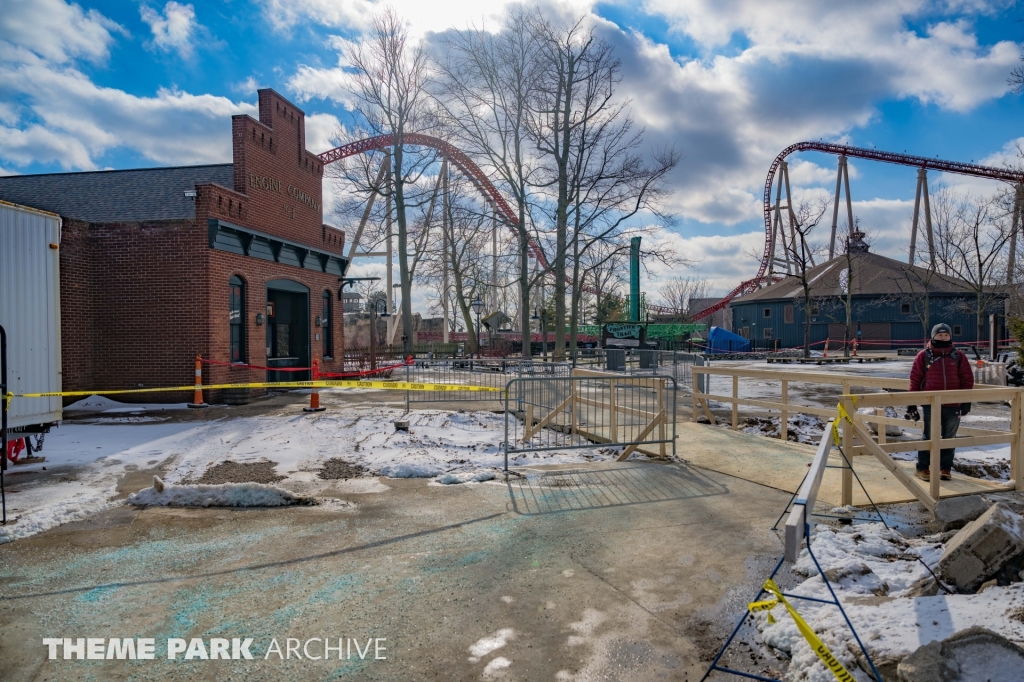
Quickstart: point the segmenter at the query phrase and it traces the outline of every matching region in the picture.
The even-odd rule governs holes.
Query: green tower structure
[[[636,322],[640,322],[640,288],[639,284],[640,274],[640,249],[641,237],[633,237],[630,241],[630,285],[629,308],[630,321]]]

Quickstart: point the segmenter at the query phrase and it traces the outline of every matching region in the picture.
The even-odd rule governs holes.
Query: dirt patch
[[[953,465],[953,470],[964,475],[977,478],[993,480],[1008,480],[1010,472],[1009,461],[1003,461],[989,462],[961,459],[955,459]]]
[[[365,467],[339,458],[333,458],[325,461],[323,466],[318,473],[318,478],[326,480],[346,480],[361,476],[368,471]]]
[[[188,482],[213,485],[227,483],[257,483],[266,484],[275,483],[287,477],[277,474],[275,470],[277,462],[265,461],[246,463],[239,463],[228,460],[217,464],[207,469],[199,479]]]

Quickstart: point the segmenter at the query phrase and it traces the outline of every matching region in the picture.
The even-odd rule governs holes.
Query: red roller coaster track
[[[694,320],[705,318],[722,309],[736,296],[751,293],[765,283],[772,238],[771,223],[771,192],[776,171],[787,156],[795,152],[816,151],[842,156],[872,160],[895,164],[1017,183],[1024,182],[1024,174],[1018,171],[883,151],[828,143],[807,141],[794,144],[786,148],[774,159],[765,181],[763,203],[765,229],[765,246],[758,274],[755,278],[743,282],[718,302],[692,316]],[[653,312],[674,312],[673,309],[662,309],[657,306],[648,306]]]
[[[1012,170],[842,145],[807,141],[793,144],[782,151],[774,160],[769,170],[764,188],[765,247],[757,277],[743,282],[715,304],[693,315],[690,319],[697,320],[707,317],[727,306],[732,299],[743,294],[751,293],[765,283],[771,247],[771,190],[777,169],[791,153],[805,151],[817,151],[842,156],[865,159],[1015,183],[1024,183],[1024,173]],[[403,144],[426,146],[438,150],[453,163],[497,211],[510,227],[518,226],[518,218],[498,191],[479,167],[466,155],[448,142],[426,134],[405,134]],[[354,142],[328,151],[319,155],[319,159],[326,165],[347,157],[373,150],[381,150],[395,145],[394,135],[385,134]],[[539,245],[531,238],[530,247],[540,264],[546,268],[548,264]],[[672,308],[651,305],[647,308],[655,313],[677,314],[682,311]],[[588,293],[597,293],[587,286]]]

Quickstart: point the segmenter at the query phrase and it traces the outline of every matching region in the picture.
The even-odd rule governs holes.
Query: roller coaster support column
[[[926,235],[928,242],[930,269],[935,270],[935,253],[930,206],[930,200],[927,179],[927,169],[922,167],[918,171],[918,181],[915,196],[915,200],[912,223],[912,230],[908,264],[913,265],[915,261],[917,236],[919,221],[919,213],[922,196],[924,201],[925,223]]]
[[[1015,276],[1015,265],[1017,246],[1017,233],[1021,226],[1021,212],[1024,207],[1024,185],[1018,183],[1014,185],[1015,193],[1011,225],[1010,244],[1009,249],[1007,273],[1007,284],[1009,285],[1013,283]]]
[[[845,189],[848,224],[848,233],[852,233],[854,227],[852,207],[852,202],[850,193],[847,156],[841,155],[838,161],[838,168],[836,188],[834,197],[833,214],[829,252],[829,260],[835,257],[835,249],[841,188]]]

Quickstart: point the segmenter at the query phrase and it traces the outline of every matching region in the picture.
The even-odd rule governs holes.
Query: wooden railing
[[[788,440],[788,418],[791,413],[811,414],[827,420],[837,418],[838,409],[790,402],[789,385],[796,383],[839,386],[843,392],[836,402],[842,404],[850,420],[841,419],[842,447],[852,463],[855,456],[873,455],[918,499],[933,513],[941,491],[939,458],[941,448],[976,446],[1007,443],[1010,447],[1010,480],[1004,484],[992,484],[991,489],[1024,490],[1024,478],[1021,474],[1022,414],[1022,397],[1024,389],[999,387],[977,384],[973,390],[908,392],[908,379],[902,378],[869,377],[855,374],[798,372],[730,367],[700,367],[694,366],[693,421],[703,413],[713,425],[716,421],[709,404],[712,400],[731,405],[731,426],[736,431],[739,427],[738,406],[745,405],[779,411],[781,415],[780,438]],[[941,404],[962,403],[1009,403],[1009,431],[1001,431],[961,426],[955,439],[941,439]],[[885,408],[905,407],[911,405],[932,405],[932,437],[928,440],[887,442],[885,425],[897,425],[906,429],[923,429],[923,422],[885,416]],[[890,457],[891,452],[930,450],[932,476],[927,490]],[[780,400],[739,397],[740,380],[745,378],[778,381],[780,385]],[[703,377],[722,376],[731,378],[731,396],[700,391],[700,387],[710,385],[698,379]],[[852,504],[853,474],[851,469],[842,469],[841,500],[843,505]],[[853,393],[854,388],[880,389],[875,393]],[[857,408],[873,408],[876,414],[858,414]],[[869,424],[877,424],[877,436],[870,431]]]

